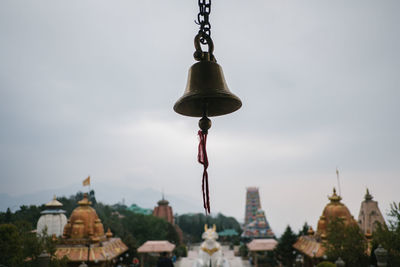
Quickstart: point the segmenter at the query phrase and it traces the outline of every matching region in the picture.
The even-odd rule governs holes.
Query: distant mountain
[[[134,203],[144,208],[148,208],[152,209],[156,206],[158,201],[162,198],[162,193],[151,188],[139,189],[131,188],[115,185],[96,183],[96,187],[92,188],[95,192],[97,201],[107,204],[123,203],[128,206]],[[39,205],[47,203],[52,199],[53,195],[60,196],[64,196],[68,197],[75,194],[79,191],[89,190],[86,186],[85,190],[82,186],[69,186],[61,188],[44,190],[28,194],[14,196],[4,193],[0,193],[0,211],[5,211],[8,207],[13,211],[18,210],[21,205]],[[183,195],[178,195],[166,194],[164,198],[169,201],[174,213],[180,214],[192,212],[203,212],[202,207],[202,203],[189,196]]]

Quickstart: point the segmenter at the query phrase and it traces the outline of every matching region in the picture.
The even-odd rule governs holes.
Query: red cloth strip
[[[206,148],[207,134],[199,130],[198,132],[199,140],[200,140],[198,148],[198,162],[204,166],[202,181],[203,205],[206,213],[210,214],[210,210],[209,189],[208,176],[207,169],[209,164],[208,161]]]

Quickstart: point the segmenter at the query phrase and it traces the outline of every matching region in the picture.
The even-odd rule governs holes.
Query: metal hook
[[[194,56],[195,60],[200,61],[211,61],[216,62],[214,55],[213,56],[214,46],[211,37],[202,32],[200,32],[195,36],[194,40],[194,44],[195,48]],[[201,37],[205,39],[208,46],[208,52],[203,52],[201,46],[200,41]]]

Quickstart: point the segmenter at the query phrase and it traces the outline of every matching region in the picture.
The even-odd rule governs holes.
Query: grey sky
[[[213,1],[211,20],[216,59],[223,68],[230,89],[243,100],[243,107],[235,114],[214,118],[208,141],[212,209],[242,219],[244,215],[245,187],[259,185],[263,207],[274,230],[281,233],[287,223],[297,229],[306,221],[314,226],[336,182],[335,167],[340,166],[343,199],[355,217],[367,185],[385,214],[391,201],[399,201],[400,173],[399,77],[400,61],[399,1]],[[89,174],[104,187],[118,185],[125,188],[151,188],[178,195],[186,195],[201,202],[200,182],[202,167],[196,162],[197,136],[197,119],[183,117],[173,112],[172,105],[183,93],[189,67],[193,64],[193,39],[198,29],[194,22],[198,13],[197,1],[31,1],[8,0],[0,2],[0,169],[1,193],[17,195],[78,184]],[[98,196],[104,203],[109,199],[105,196]]]

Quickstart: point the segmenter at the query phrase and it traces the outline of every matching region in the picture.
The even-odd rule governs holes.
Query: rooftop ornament
[[[194,48],[195,46],[194,59],[198,62],[191,66],[188,75],[187,85],[183,95],[174,105],[174,110],[178,113],[182,115],[194,117],[201,117],[199,124],[200,129],[198,133],[200,141],[198,148],[198,162],[203,165],[202,189],[203,195],[203,203],[206,213],[210,213],[209,189],[207,168],[209,164],[206,149],[207,134],[211,126],[211,121],[208,117],[218,116],[231,113],[239,109],[242,105],[241,100],[229,90],[225,80],[221,66],[217,62],[213,53],[214,49],[214,45],[211,36],[211,26],[209,20],[209,15],[211,11],[211,0],[198,0],[198,3],[200,11],[198,15],[196,23],[201,27],[194,39]],[[208,52],[203,51],[201,45],[208,45]]]

